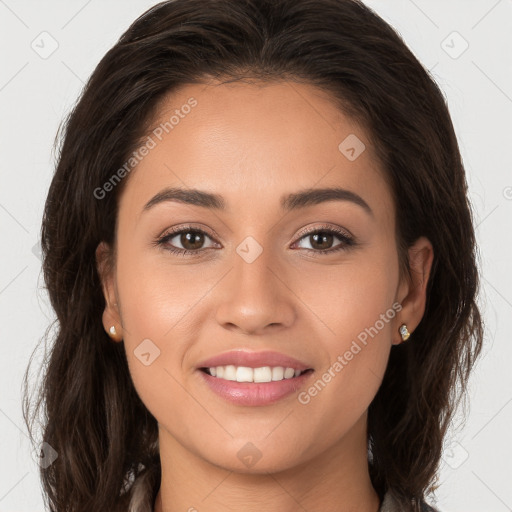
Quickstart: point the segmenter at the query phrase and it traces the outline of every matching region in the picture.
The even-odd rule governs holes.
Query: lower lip
[[[197,370],[210,388],[215,393],[228,401],[238,405],[251,406],[262,406],[274,403],[288,396],[297,391],[304,386],[306,382],[314,372],[310,371],[293,378],[261,383],[240,382],[227,380],[220,378],[214,377],[201,370]]]

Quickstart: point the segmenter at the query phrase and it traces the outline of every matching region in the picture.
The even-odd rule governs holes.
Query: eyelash
[[[317,254],[331,254],[341,250],[347,250],[358,245],[354,238],[350,236],[345,232],[336,228],[325,226],[321,226],[302,233],[298,240],[294,244],[301,241],[304,238],[316,234],[324,233],[336,235],[342,242],[335,248],[321,250],[309,249],[302,249]],[[181,256],[185,256],[189,255],[196,256],[202,252],[212,248],[201,249],[195,250],[179,249],[172,246],[165,246],[166,242],[178,235],[190,232],[203,234],[211,238],[213,238],[209,233],[201,229],[190,226],[185,226],[174,231],[169,232],[154,241],[154,245],[158,247],[162,247],[171,253]]]

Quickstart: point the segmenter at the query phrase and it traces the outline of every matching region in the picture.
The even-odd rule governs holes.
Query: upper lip
[[[215,356],[205,360],[198,364],[198,368],[206,368],[230,365],[257,368],[267,366],[274,367],[279,366],[287,368],[289,367],[302,371],[312,368],[310,366],[292,357],[273,351],[263,351],[257,352],[242,350],[233,350]]]

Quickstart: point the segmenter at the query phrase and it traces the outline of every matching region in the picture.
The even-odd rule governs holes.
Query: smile
[[[256,368],[241,366],[229,365],[205,368],[200,369],[213,377],[230,381],[260,383],[281,381],[287,379],[298,377],[304,373],[312,371],[312,369],[302,370],[290,367],[276,366],[272,367],[268,366],[264,366]]]
[[[206,384],[207,391],[236,406],[265,406],[273,404],[298,393],[307,386],[314,372],[311,368],[303,371],[289,367],[262,367],[258,368],[238,367],[231,365],[216,367],[199,368],[197,374],[202,377],[203,384]],[[213,371],[215,376],[209,373]],[[262,381],[257,379],[267,379]],[[221,378],[218,373],[222,374]]]

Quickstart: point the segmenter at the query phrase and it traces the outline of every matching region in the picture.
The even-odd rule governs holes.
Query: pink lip
[[[198,372],[212,391],[224,399],[237,405],[248,406],[260,406],[269,405],[276,402],[297,391],[304,386],[314,372],[308,372],[296,377],[279,381],[274,381],[262,383],[256,383],[231,381],[220,378],[214,377],[203,371],[198,370]]]
[[[296,359],[274,351],[267,351],[255,352],[240,350],[235,350],[218,355],[203,361],[197,365],[197,368],[205,368],[230,365],[254,368],[268,366],[272,367],[281,366],[285,368],[289,367],[303,371],[312,367]]]

